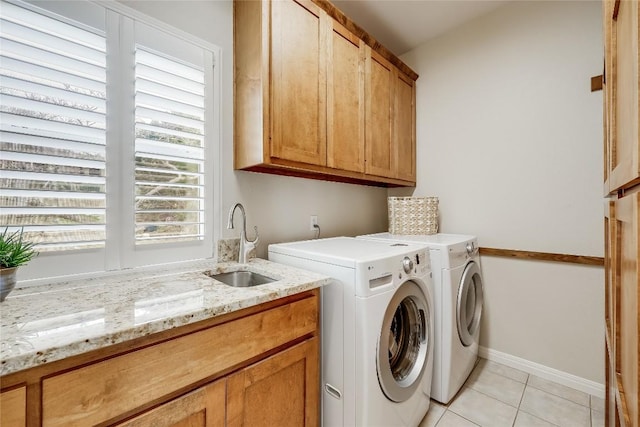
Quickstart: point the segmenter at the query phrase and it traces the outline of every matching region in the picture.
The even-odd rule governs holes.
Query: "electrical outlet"
[[[318,216],[316,215],[311,215],[310,218],[310,231],[315,231],[315,226],[318,225]]]

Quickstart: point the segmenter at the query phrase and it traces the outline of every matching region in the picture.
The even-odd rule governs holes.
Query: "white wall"
[[[506,5],[421,46],[403,55],[403,60],[421,75],[417,83],[417,128],[418,184],[415,190],[391,190],[389,195],[439,196],[442,232],[478,235],[480,246],[596,256],[603,256],[602,189],[602,94],[590,92],[590,77],[602,73],[601,10],[598,1],[516,1]],[[486,308],[481,333],[483,346],[603,384],[603,273],[602,268],[482,257],[486,291]]]
[[[266,250],[269,243],[312,238],[316,234],[309,230],[309,216],[317,214],[323,237],[371,233],[384,230],[387,225],[386,198],[387,190],[383,188],[319,181],[246,172],[233,170],[233,16],[232,1],[122,1],[123,4],[222,47],[223,111],[222,124],[222,233],[225,238],[239,235],[238,227],[234,230],[225,230],[228,211],[235,202],[242,202],[247,212],[247,225],[250,229],[249,236],[253,239],[253,226],[257,224],[262,241],[258,248],[258,256],[267,258]],[[241,223],[236,218],[236,226]]]

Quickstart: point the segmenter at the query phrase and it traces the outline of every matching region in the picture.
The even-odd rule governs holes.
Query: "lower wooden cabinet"
[[[125,422],[116,424],[117,427],[225,427],[225,416],[226,380],[222,379],[173,400],[135,418]]]
[[[640,391],[640,278],[640,190],[610,202],[606,223],[605,238],[607,251],[606,274],[606,341],[607,345],[606,364],[606,413],[607,425],[635,427],[640,426],[640,403],[638,398]]]
[[[243,426],[260,427],[288,427],[317,426],[319,418],[318,395],[318,338],[312,338],[219,380],[179,397],[134,418],[114,425],[120,427],[237,427]]]
[[[19,388],[3,392],[0,395],[0,426],[15,427],[19,427],[26,426],[26,387],[19,387]]]
[[[318,425],[319,415],[319,407],[318,359],[318,339],[314,338],[231,375],[228,380],[227,391],[227,427],[251,426],[308,427]]]
[[[39,427],[108,426],[132,427],[305,426],[318,426],[319,420],[319,290],[313,290],[196,323],[180,327],[1,377],[0,418],[2,427]]]

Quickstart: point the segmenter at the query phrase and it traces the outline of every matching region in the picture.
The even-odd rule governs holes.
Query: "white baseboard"
[[[481,346],[479,348],[479,356],[488,360],[496,362],[540,377],[601,398],[605,398],[605,385],[559,370],[505,353]]]

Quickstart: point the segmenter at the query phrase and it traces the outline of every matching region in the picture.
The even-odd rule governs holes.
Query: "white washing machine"
[[[433,361],[433,294],[429,254],[423,245],[401,244],[394,242],[369,241],[344,237],[269,245],[269,260],[324,274],[334,279],[321,289],[322,304],[321,347],[322,424],[327,427],[348,426],[417,426],[429,409]]]
[[[483,303],[483,285],[477,240],[476,236],[448,234],[421,235],[417,236],[403,235],[392,235],[387,232],[357,237],[363,239],[381,241],[391,241],[424,244],[429,250],[434,281],[435,315],[435,333],[434,370],[431,397],[440,402],[447,404],[460,389],[473,369],[478,356],[480,325]]]

